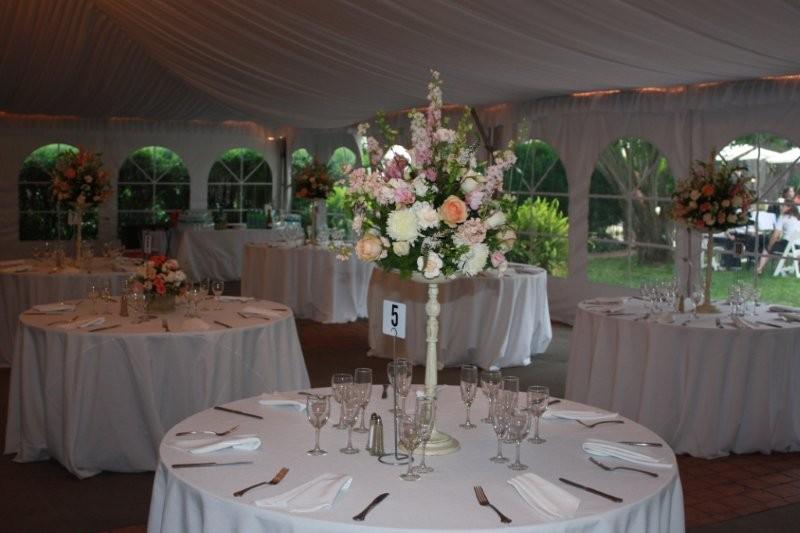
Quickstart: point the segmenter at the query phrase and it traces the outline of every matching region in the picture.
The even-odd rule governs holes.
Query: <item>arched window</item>
[[[148,145],[135,151],[125,159],[119,171],[118,194],[118,226],[121,236],[127,227],[138,227],[150,225],[167,225],[169,221],[169,212],[189,209],[190,189],[190,180],[187,168],[176,153],[166,148]]]
[[[611,143],[601,154],[591,177],[589,201],[588,278],[593,282],[632,287],[639,287],[644,280],[672,279],[674,273],[675,226],[670,217],[671,195],[674,189],[674,179],[666,159],[654,145],[642,138],[621,138]]]
[[[513,261],[535,264],[541,266],[554,276],[566,276],[568,260],[568,184],[565,169],[558,155],[550,145],[539,139],[516,143],[514,150],[517,157],[515,165],[506,173],[504,189],[516,197],[517,203],[511,217],[518,230],[518,241],[507,257]]]
[[[245,211],[251,209],[262,209],[265,204],[271,203],[272,195],[272,175],[270,167],[261,155],[252,149],[242,148],[236,148],[227,151],[215,162],[210,171],[208,186],[208,208],[217,211],[224,211],[228,222],[241,222],[245,220]]]
[[[19,173],[18,186],[19,216],[19,237],[20,241],[39,240],[61,240],[71,238],[73,228],[67,225],[67,210],[61,209],[51,193],[51,174],[60,155],[66,152],[77,152],[77,148],[70,145],[57,143],[45,145],[35,150],[25,158]],[[95,209],[85,214],[82,232],[84,238],[92,239],[97,236],[98,216]]]

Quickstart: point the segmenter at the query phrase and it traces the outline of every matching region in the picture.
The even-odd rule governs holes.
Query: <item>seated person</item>
[[[760,260],[757,272],[761,274],[769,258],[769,254],[781,254],[789,243],[788,239],[795,239],[800,238],[800,210],[797,205],[789,204],[785,204],[781,215],[778,219],[774,230]]]
[[[796,194],[795,188],[792,186],[788,186],[783,189],[780,196],[777,200],[778,203],[770,206],[768,212],[775,214],[776,217],[779,216],[782,211],[783,205],[780,204],[786,204],[790,205],[798,203],[795,201],[798,197]]]

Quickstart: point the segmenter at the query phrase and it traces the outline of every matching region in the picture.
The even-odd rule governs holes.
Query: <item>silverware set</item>
[[[489,501],[485,493],[483,488],[480,486],[474,486],[474,491],[479,505],[483,506],[487,506],[494,510],[499,517],[501,522],[507,524],[513,521],[505,515],[493,505]]]
[[[279,470],[271,480],[267,481],[260,482],[244,488],[233,493],[233,497],[240,497],[249,491],[258,487],[266,485],[276,485],[280,483],[284,478],[287,474],[289,470],[287,467],[284,467]]]
[[[604,420],[592,423],[587,423],[577,419],[574,420],[586,428],[590,429],[602,424],[624,424],[624,420]]]
[[[176,433],[176,436],[181,436],[201,434],[206,434],[218,436],[224,436],[229,434],[238,429],[239,425],[236,425],[225,431],[220,431],[220,432],[208,430],[184,431]]]

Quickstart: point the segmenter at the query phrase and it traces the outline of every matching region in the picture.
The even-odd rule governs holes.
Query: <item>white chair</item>
[[[800,278],[800,233],[798,233],[787,237],[787,245],[783,252],[774,272],[772,276],[785,276],[793,273],[796,278]]]

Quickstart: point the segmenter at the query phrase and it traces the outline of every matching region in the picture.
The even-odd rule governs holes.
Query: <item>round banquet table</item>
[[[85,298],[90,285],[94,284],[99,288],[107,283],[111,284],[113,294],[119,294],[123,280],[128,279],[135,268],[132,263],[120,263],[113,265],[111,259],[95,258],[91,274],[72,267],[53,272],[53,265],[45,265],[37,261],[29,261],[30,270],[23,272],[13,272],[13,268],[0,270],[0,300],[2,304],[3,315],[0,319],[0,366],[7,366],[11,364],[12,354],[17,328],[17,318],[20,313],[36,305],[57,301]]]
[[[484,368],[528,365],[533,355],[544,352],[552,339],[552,335],[547,296],[547,273],[543,269],[529,266],[510,268],[504,276],[486,273],[470,278],[462,278],[439,285],[439,299],[440,304],[438,361],[441,367],[472,363]],[[376,270],[369,285],[368,308],[370,318],[369,331],[370,355],[392,358],[394,338],[382,334],[383,300],[389,300],[406,304],[406,338],[396,340],[397,353],[406,355],[416,364],[424,364],[426,359],[426,319],[427,285],[402,278],[397,274]]]
[[[168,428],[192,413],[215,405],[266,391],[289,390],[310,385],[292,314],[285,307],[268,302],[223,303],[223,310],[201,311],[202,319],[186,319],[182,309],[143,323],[134,324],[132,318],[105,314],[106,322],[96,328],[120,325],[109,329],[62,329],[51,323],[81,315],[72,325],[78,325],[95,316],[88,301],[80,303],[75,311],[60,315],[22,314],[12,367],[5,453],[16,453],[15,462],[26,462],[54,458],[77,477],[89,477],[103,470],[125,472],[155,470],[159,443]],[[276,308],[273,319],[243,318],[236,313],[246,306]],[[170,333],[162,327],[162,318],[166,320]]]
[[[644,302],[627,298],[621,305],[599,305],[595,302],[582,302],[578,308],[570,346],[566,393],[568,398],[619,412],[654,430],[678,452],[708,458],[725,455],[730,452],[741,453],[800,450],[800,323],[777,322],[778,315],[762,305],[756,317],[744,317],[757,328],[737,328],[727,314],[727,306],[720,307],[726,314],[700,315],[699,320],[691,320],[691,314],[674,314],[671,324],[668,316],[644,318],[647,312]],[[782,327],[766,326],[757,322],[773,323]],[[716,318],[721,318],[722,329],[716,325]]]
[[[340,323],[354,321],[367,315],[367,292],[373,265],[358,260],[353,253],[346,261],[339,260],[334,252],[320,246],[277,246],[250,244],[245,247],[241,294],[281,302],[292,308],[297,317],[325,323]]]
[[[530,532],[684,532],[682,491],[674,455],[669,448],[648,448],[648,452],[673,463],[673,468],[658,470],[658,479],[626,471],[607,472],[590,463],[580,444],[590,437],[662,442],[651,431],[627,420],[624,425],[608,424],[588,430],[571,420],[542,420],[542,434],[548,441],[541,445],[523,444],[521,459],[533,472],[582,500],[573,519],[548,522],[520,498],[507,480],[521,473],[487,460],[496,452],[496,440],[490,425],[481,423],[471,432],[458,428],[465,415],[457,387],[443,387],[439,392],[438,427],[459,439],[461,450],[453,455],[429,457],[427,463],[436,470],[413,483],[398,478],[406,467],[382,465],[364,451],[365,435],[354,434],[354,445],[363,451],[347,456],[338,451],[346,442],[346,432],[324,426],[320,444],[329,454],[312,458],[304,452],[312,446],[314,433],[303,412],[261,405],[255,397],[230,404],[235,408],[264,416],[264,420],[253,420],[217,411],[204,411],[185,420],[170,430],[161,445],[159,465],[154,482],[148,527],[150,533],[179,531],[208,532],[288,532],[341,533],[354,531],[477,532],[497,531],[501,526],[497,514],[477,504],[472,486],[482,485],[490,501],[514,521],[501,529]],[[254,501],[284,493],[324,473],[345,474],[354,478],[348,490],[341,492],[330,509],[300,514],[255,506]],[[247,452],[224,451],[198,456],[174,446],[178,431],[225,427],[240,423],[238,433],[258,435],[263,443],[258,450]],[[383,416],[387,444],[393,439],[389,400],[380,400],[377,385],[369,409]],[[290,470],[280,485],[257,488],[236,499],[232,492],[271,477],[282,466]],[[560,476],[623,498],[620,505],[559,483]],[[254,465],[173,469],[172,464],[203,461],[254,461]],[[391,495],[360,523],[351,519],[377,495],[387,491]],[[481,394],[473,405],[475,420],[484,415],[488,405]],[[582,406],[565,402],[564,409],[574,409]],[[338,408],[333,409],[332,420],[338,415]],[[514,450],[505,445],[506,456]]]
[[[228,281],[240,279],[242,274],[243,250],[246,244],[251,242],[258,243],[273,242],[280,238],[279,232],[269,229],[238,229],[212,230],[189,229],[175,231],[170,248],[170,254],[177,259],[184,270],[194,279],[210,278]]]

